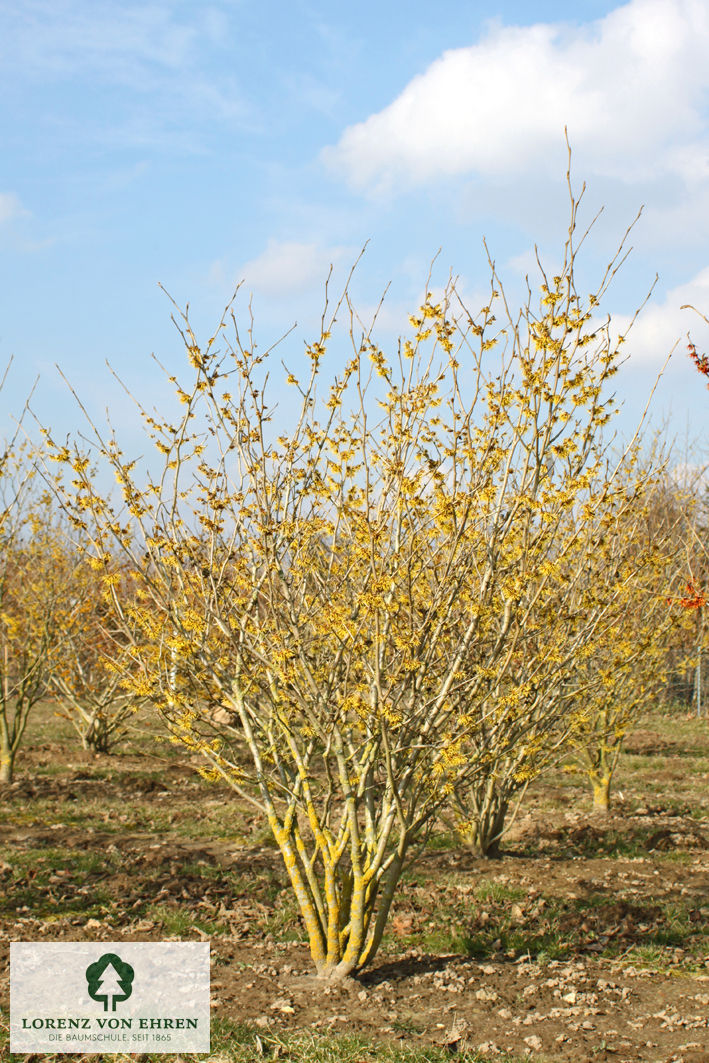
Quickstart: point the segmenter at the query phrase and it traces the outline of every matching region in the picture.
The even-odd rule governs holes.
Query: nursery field
[[[34,717],[14,782],[0,790],[0,1058],[37,1060],[8,1053],[9,941],[209,939],[212,952],[212,1054],[198,1058],[220,1061],[291,1060],[300,1063],[345,1063],[539,1060],[575,1063],[705,1063],[709,1058],[709,726],[706,720],[674,715],[649,717],[628,741],[618,773],[615,809],[610,816],[595,817],[582,778],[561,773],[530,787],[498,860],[471,856],[443,827],[404,876],[382,948],[372,967],[358,979],[325,988],[313,979],[306,940],[280,858],[263,824],[226,787],[203,780],[183,750],[142,733],[131,736],[122,753],[102,758],[82,753],[69,726],[45,706]],[[105,1059],[175,1059],[169,1056],[132,1056]]]

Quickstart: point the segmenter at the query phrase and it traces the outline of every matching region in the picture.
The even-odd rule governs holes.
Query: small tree
[[[703,663],[706,651],[707,613],[706,605],[709,598],[709,552],[706,547],[709,524],[709,494],[703,483],[707,472],[699,469],[683,487],[678,552],[683,557],[678,589],[667,600],[674,618],[683,636],[674,650],[673,658],[675,691],[680,674],[684,673],[685,682],[679,684],[682,700],[687,704],[693,702],[698,716],[702,716],[706,679]]]
[[[183,409],[180,417],[143,413],[163,467],[139,475],[114,438],[96,433],[97,459],[112,466],[123,492],[124,508],[99,491],[85,451],[55,446],[55,456],[73,469],[66,502],[107,571],[119,556],[137,581],[137,594],[126,600],[118,579],[109,581],[116,619],[126,632],[138,630],[129,682],[134,694],[151,700],[176,738],[204,756],[207,772],[223,778],[266,817],[280,850],[306,927],[315,968],[323,978],[337,979],[364,968],[377,952],[404,863],[424,839],[451,789],[485,771],[485,759],[469,756],[472,740],[489,716],[478,711],[491,677],[503,667],[538,580],[538,566],[564,553],[565,515],[588,490],[601,461],[598,437],[610,413],[602,388],[618,366],[619,350],[590,319],[611,273],[586,305],[574,286],[576,202],[572,197],[572,217],[561,273],[542,280],[540,312],[527,305],[498,331],[492,306],[506,303],[493,266],[490,303],[473,319],[450,284],[439,301],[429,292],[392,358],[387,358],[368,328],[360,334],[347,292],[305,352],[304,367],[283,374],[299,399],[296,413],[277,414],[266,398],[273,357],[236,332],[228,343],[224,315],[216,336],[200,347],[185,312],[177,318],[194,376],[184,387],[171,377]],[[335,316],[349,311],[349,353],[341,372],[319,400],[317,390]],[[519,702],[507,700],[490,707],[490,714],[519,717]],[[527,738],[525,723],[507,732],[510,750]]]
[[[706,631],[706,608],[709,597],[706,584],[696,578],[694,572],[698,567],[706,572],[709,565],[709,553],[705,526],[700,533],[696,527],[693,530],[692,550],[689,563],[690,579],[687,585],[687,594],[679,600],[683,608],[695,612],[698,618],[696,626],[697,630],[695,684],[697,715],[702,715],[702,664]],[[696,346],[688,335],[688,353],[698,372],[706,378],[709,387],[709,356],[698,352]],[[705,323],[709,325],[709,318],[690,304],[685,304],[681,309],[691,309],[700,316]],[[693,563],[695,556],[698,560]]]
[[[49,675],[74,607],[71,594],[75,560],[67,546],[64,530],[57,515],[53,498],[40,482],[33,465],[36,456],[28,445],[22,445],[15,439],[0,458],[0,534],[2,541],[0,560],[0,782],[12,782],[17,753],[24,737],[31,710],[46,694]]]
[[[126,640],[124,629],[115,622],[108,597],[111,583],[118,573],[113,571],[106,575],[103,564],[82,559],[77,565],[74,576],[74,593],[76,604],[71,623],[64,632],[60,650],[54,662],[50,678],[51,687],[62,699],[62,707],[57,714],[68,719],[80,737],[83,748],[97,754],[110,754],[126,731],[126,725],[143,703],[125,687],[125,672],[130,669],[132,640]],[[130,575],[119,574],[123,584],[130,585]],[[124,594],[131,594],[127,586]]]
[[[559,766],[580,734],[598,725],[589,677],[600,667],[601,656],[618,645],[617,614],[624,591],[617,572],[617,558],[609,553],[608,544],[620,542],[615,534],[621,522],[626,533],[633,523],[637,497],[650,489],[655,473],[652,466],[639,467],[635,445],[613,463],[609,463],[572,505],[562,510],[541,555],[524,546],[530,577],[516,614],[505,657],[497,669],[487,676],[476,707],[477,725],[470,733],[469,756],[487,769],[454,790],[451,802],[453,825],[469,847],[483,855],[498,856],[501,837],[511,825],[510,808],[520,803],[530,781]],[[623,673],[631,662],[616,658],[616,667]],[[627,573],[626,582],[637,576],[643,562]],[[468,666],[479,667],[473,654]]]
[[[673,649],[677,644],[684,624],[667,609],[667,588],[677,584],[682,562],[679,498],[672,493],[660,467],[653,471],[650,467],[642,485],[628,485],[628,506],[612,507],[605,535],[589,558],[582,575],[588,595],[604,605],[604,620],[577,669],[574,702],[578,708],[573,743],[574,759],[592,784],[594,809],[603,813],[610,810],[612,783],[624,741],[629,730],[655,702],[665,686]]]

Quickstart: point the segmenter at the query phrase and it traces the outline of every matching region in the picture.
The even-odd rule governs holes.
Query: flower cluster
[[[698,352],[694,343],[690,341],[688,344],[688,351],[691,359],[700,373],[709,378],[709,357],[706,355],[700,355]]]
[[[684,609],[699,609],[707,604],[707,595],[697,588],[690,582],[686,584],[687,595],[676,599],[677,603]]]

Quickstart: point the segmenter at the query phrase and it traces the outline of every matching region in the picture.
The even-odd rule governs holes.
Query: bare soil
[[[251,815],[225,791],[201,781],[189,761],[160,751],[95,759],[71,749],[71,739],[45,741],[40,733],[21,764],[18,781],[0,791],[0,1002],[7,1008],[11,940],[211,940],[213,1015],[251,1024],[265,1034],[292,1029],[360,1033],[377,1041],[446,1046],[452,1058],[523,1058],[580,1063],[707,1063],[709,1059],[709,771],[707,722],[697,721],[676,734],[661,722],[638,733],[631,739],[621,772],[617,813],[602,819],[591,815],[582,782],[561,778],[536,786],[495,861],[477,858],[443,836],[406,874],[383,949],[372,969],[340,986],[327,987],[313,978],[308,950],[278,856]]]

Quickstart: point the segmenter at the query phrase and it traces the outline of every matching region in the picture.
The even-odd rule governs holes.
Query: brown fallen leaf
[[[401,913],[395,915],[391,922],[391,928],[395,934],[401,936],[410,932],[414,924],[414,918],[410,915]]]

